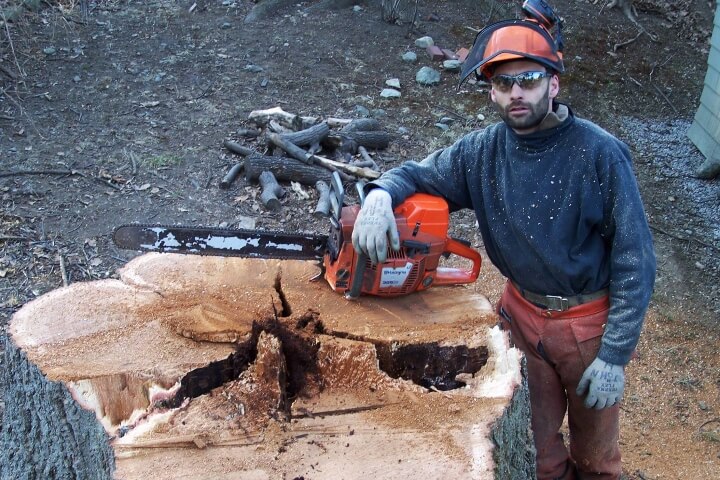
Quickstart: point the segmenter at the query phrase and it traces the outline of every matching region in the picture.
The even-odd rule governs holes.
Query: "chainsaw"
[[[424,194],[413,194],[394,210],[400,241],[400,251],[389,249],[387,259],[379,264],[372,264],[366,256],[355,251],[351,240],[353,228],[360,209],[359,205],[343,206],[344,190],[339,176],[335,172],[330,190],[331,226],[329,235],[320,235],[212,227],[130,224],[117,227],[113,234],[114,243],[120,248],[154,252],[294,260],[319,260],[321,271],[318,277],[324,276],[331,288],[353,300],[362,294],[388,297],[404,295],[438,285],[450,285],[472,283],[478,278],[481,264],[480,254],[466,243],[448,236],[449,214],[448,204],[442,198]],[[472,266],[467,269],[438,266],[442,257],[448,257],[452,254],[471,260]],[[362,200],[362,189],[358,188]]]

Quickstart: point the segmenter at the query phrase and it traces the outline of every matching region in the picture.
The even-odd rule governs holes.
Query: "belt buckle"
[[[556,311],[560,312],[565,311],[569,309],[569,302],[566,297],[558,296],[548,295],[544,297],[546,297],[547,301],[547,310]]]

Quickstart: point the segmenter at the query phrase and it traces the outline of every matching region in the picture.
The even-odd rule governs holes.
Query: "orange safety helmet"
[[[517,19],[497,22],[487,26],[478,33],[472,48],[464,62],[460,77],[460,87],[471,73],[475,72],[477,77],[482,80],[488,81],[492,73],[492,66],[501,62],[517,59],[527,59],[540,63],[550,70],[559,73],[564,73],[564,67],[562,57],[562,41],[557,42],[546,28],[533,19]]]

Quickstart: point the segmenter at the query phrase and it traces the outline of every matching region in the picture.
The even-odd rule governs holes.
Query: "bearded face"
[[[499,64],[492,75],[502,77],[503,81],[491,82],[492,87],[490,91],[491,98],[496,109],[503,121],[511,128],[519,134],[524,134],[536,131],[542,121],[550,110],[553,99],[557,96],[559,89],[559,80],[557,75],[546,72],[544,67],[535,62],[522,59]],[[533,76],[538,78],[531,80]]]

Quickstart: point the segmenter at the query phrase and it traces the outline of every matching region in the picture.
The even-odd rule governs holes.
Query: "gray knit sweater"
[[[488,256],[501,273],[525,289],[541,294],[570,296],[609,288],[611,308],[598,357],[612,364],[626,365],[637,344],[654,283],[656,263],[652,240],[632,168],[630,154],[626,145],[593,123],[575,117],[569,110],[567,117],[548,128],[526,135],[518,135],[502,122],[468,134],[446,149],[435,152],[421,162],[410,161],[387,172],[368,187],[381,187],[389,192],[395,206],[416,191],[445,197],[453,209],[474,208]]]

